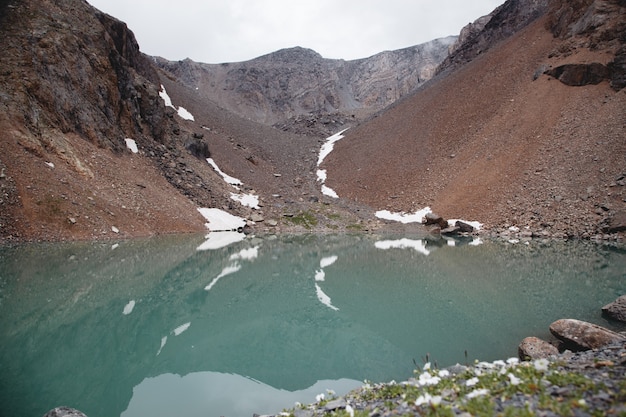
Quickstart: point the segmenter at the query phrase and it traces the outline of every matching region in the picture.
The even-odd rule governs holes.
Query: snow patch
[[[135,140],[130,138],[126,138],[125,141],[127,148],[131,150],[132,153],[138,153],[138,148]]]
[[[250,207],[253,209],[259,209],[259,197],[255,195],[251,194],[237,194],[231,192],[231,199],[238,202],[244,206]]]
[[[184,119],[187,120],[195,121],[195,119],[193,115],[187,110],[181,106],[179,106],[177,111],[179,116]]]
[[[323,304],[336,311],[340,309],[334,306],[333,307],[330,297],[324,293],[317,283],[315,285],[317,297],[319,301]]]
[[[230,256],[229,260],[246,260],[251,261],[257,258],[258,256],[259,251],[259,246],[255,246],[255,247],[247,249],[244,249],[237,253]]]
[[[135,300],[130,300],[125,306],[123,310],[123,314],[126,315],[127,315],[131,314],[135,306]]]
[[[170,107],[175,109],[175,108],[172,103],[171,99],[167,93],[164,86],[162,84],[161,86],[161,90],[159,91],[159,95],[163,100],[166,107]]]
[[[222,171],[221,170],[212,158],[207,158],[206,160],[223,179],[229,184],[234,186],[238,186],[242,185],[242,182],[238,179],[231,176],[230,176]]]
[[[327,156],[331,153],[334,148],[334,144],[345,136],[342,134],[348,129],[345,129],[327,138],[325,142],[322,146],[318,157],[318,161],[317,165],[319,166]]]
[[[401,213],[393,213],[387,210],[378,211],[375,213],[376,217],[387,220],[396,221],[400,222],[404,224],[417,222],[422,223],[423,219],[426,214],[431,213],[430,207],[426,207],[421,210],[417,211],[413,214]]]
[[[163,336],[165,337],[162,337],[160,347],[158,351],[157,352],[156,356],[158,356],[161,352],[167,341],[167,336]]]
[[[323,161],[332,151],[335,143],[344,137],[343,133],[348,129],[345,129],[327,138],[325,142],[321,147],[320,152],[318,158],[317,166],[319,167]],[[317,169],[317,177],[321,184],[321,190],[322,194],[328,196],[332,198],[339,198],[336,192],[329,187],[324,184],[327,178],[327,174],[326,170]]]
[[[214,208],[198,208],[198,211],[204,216],[207,221],[206,226],[212,231],[233,231],[245,226],[245,219],[231,214],[222,210]]]
[[[237,272],[241,269],[241,265],[237,263],[234,264],[226,267],[225,267],[220,274],[211,281],[203,290],[210,291],[215,284],[223,277]]]
[[[175,329],[174,329],[172,333],[176,336],[178,336],[188,329],[189,328],[191,323],[189,322],[179,326]]]
[[[315,274],[315,280],[316,282],[320,282],[325,281],[325,272],[322,270],[317,270]]]
[[[322,194],[328,196],[332,198],[339,198],[339,197],[335,191],[329,187],[323,184],[321,187],[321,190]]]
[[[415,240],[404,238],[397,240],[391,240],[379,241],[375,242],[375,247],[379,249],[386,250],[395,248],[404,249],[413,249],[427,256],[430,254],[430,250],[427,249],[424,240]]]
[[[336,256],[332,256],[328,257],[325,257],[320,260],[320,266],[321,268],[325,268],[333,264],[337,261],[338,257]]]
[[[245,234],[231,231],[222,231],[220,232],[214,232],[210,233],[206,236],[206,240],[201,245],[196,248],[197,251],[214,250],[220,249],[241,241],[245,239]]]

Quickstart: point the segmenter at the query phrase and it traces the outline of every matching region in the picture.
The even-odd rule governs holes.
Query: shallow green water
[[[0,249],[0,416],[39,416],[55,406],[66,405],[80,409],[89,416],[245,416],[277,412],[298,402],[311,402],[328,388],[342,394],[366,379],[373,381],[405,380],[426,356],[444,367],[467,359],[494,360],[515,356],[517,344],[528,335],[549,338],[548,325],[558,318],[576,318],[614,327],[601,317],[600,307],[626,292],[626,250],[585,243],[509,244],[489,242],[476,246],[464,242],[426,241],[418,238],[364,235],[342,236],[297,236],[249,238],[220,249],[203,250],[204,236],[174,236],[112,243],[38,244]]]

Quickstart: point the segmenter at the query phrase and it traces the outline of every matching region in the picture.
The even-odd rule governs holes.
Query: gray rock
[[[345,409],[347,404],[346,400],[342,398],[337,398],[339,399],[332,400],[325,404],[324,409],[329,412],[332,411],[340,409]]]
[[[43,417],[87,417],[85,414],[78,410],[64,406],[60,406],[62,407],[57,407],[47,412]]]
[[[603,314],[612,319],[617,320],[622,322],[626,322],[626,295],[622,295],[613,302],[605,305],[602,309]]]
[[[525,337],[518,347],[518,355],[521,360],[531,360],[543,358],[548,358],[551,356],[558,355],[558,350],[556,347],[545,341],[536,337]]]
[[[260,214],[256,213],[253,213],[250,218],[253,222],[262,222],[264,221],[264,217]]]
[[[622,342],[626,341],[626,337],[597,325],[582,321],[573,319],[563,319],[553,322],[550,326],[550,332],[556,337],[564,343],[564,347],[573,351],[579,351],[599,348],[612,343]]]

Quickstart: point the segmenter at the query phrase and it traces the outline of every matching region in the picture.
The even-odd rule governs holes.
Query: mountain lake
[[[70,406],[90,416],[156,417],[173,415],[242,417],[279,412],[297,403],[312,403],[318,395],[340,395],[367,382],[405,381],[427,360],[441,368],[459,363],[515,357],[520,340],[530,335],[550,340],[549,325],[559,318],[575,318],[623,331],[602,317],[601,307],[626,293],[626,247],[575,241],[532,241],[515,243],[474,239],[457,240],[378,234],[255,236],[218,236],[230,245],[218,245],[215,234],[209,239],[204,235],[176,235],[114,242],[32,243],[0,247],[0,416],[41,416],[56,406]]]

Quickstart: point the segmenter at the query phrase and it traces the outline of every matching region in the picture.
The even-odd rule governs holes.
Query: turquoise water
[[[0,416],[39,416],[55,406],[66,405],[82,410],[89,416],[246,416],[277,412],[298,402],[314,402],[316,395],[332,390],[340,394],[367,381],[406,380],[427,355],[441,367],[474,359],[491,361],[515,356],[518,343],[527,335],[549,338],[548,325],[559,318],[575,318],[613,327],[601,317],[600,308],[626,292],[626,250],[587,243],[566,242],[515,244],[488,242],[476,246],[470,241],[425,240],[418,237],[362,235],[315,235],[250,237],[220,249],[197,250],[212,247],[202,236],[174,236],[109,243],[33,244],[0,248]]]

